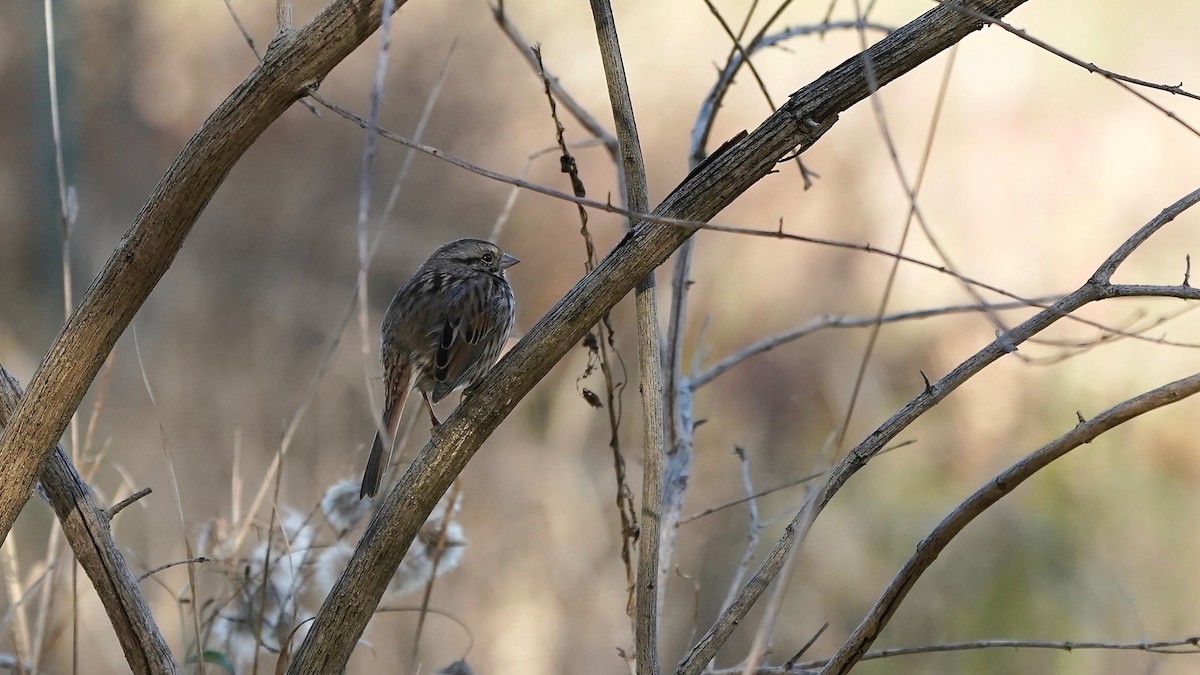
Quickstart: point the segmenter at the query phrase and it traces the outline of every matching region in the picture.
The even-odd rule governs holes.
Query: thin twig
[[[438,576],[438,570],[445,548],[447,531],[457,506],[461,493],[461,481],[456,481],[453,485],[445,498],[447,505],[445,514],[440,523],[433,548],[429,580],[425,584],[417,618],[410,658],[409,672],[415,675],[419,674],[419,645],[426,617],[430,610],[429,605],[434,584]]]
[[[203,556],[198,556],[192,558],[166,563],[150,570],[138,576],[138,582],[142,581],[160,572],[175,566],[182,565],[200,564],[210,562],[210,559]]]
[[[690,378],[692,389],[700,388],[746,360],[798,339],[826,329],[837,328],[861,328],[883,323],[891,323],[957,314],[1041,307],[1056,301],[1062,296],[1040,296],[1027,300],[979,304],[973,303],[898,312],[881,315],[877,314],[860,316],[826,315],[815,317],[798,326],[742,347]]]
[[[59,226],[64,320],[68,319],[74,307],[70,242],[77,210],[74,187],[68,187],[65,168],[58,87],[55,26],[52,0],[43,0],[44,26],[47,49],[46,56],[47,79],[50,107],[50,119],[55,158],[55,172],[59,206]],[[55,584],[44,585],[40,597],[36,642],[32,646],[32,663],[35,668],[42,666],[42,654],[51,608],[51,595]],[[78,414],[73,414],[70,419],[71,458],[77,463],[80,452]],[[20,605],[17,615],[17,627],[25,631],[20,635],[26,640],[26,657],[29,653],[27,605]],[[52,534],[48,544],[48,555],[57,557],[59,539]],[[73,618],[78,617],[78,608],[73,595],[72,600]],[[72,626],[73,639],[78,635],[77,624],[73,619]],[[77,659],[78,651],[73,649],[72,660]]]
[[[155,419],[159,434],[160,448],[164,456],[171,482],[173,494],[182,532],[186,532],[188,527],[182,504],[180,486],[174,460],[167,441],[166,432],[140,349],[136,325],[131,327],[136,359],[142,379]],[[193,569],[189,565],[188,570],[193,635],[197,651],[202,646],[198,611],[196,581]],[[195,557],[190,541],[186,535],[182,537],[187,558],[191,559]],[[198,672],[202,675],[206,672],[204,660],[197,658]]]
[[[23,592],[21,588],[21,575],[19,570],[17,546],[12,542],[0,549],[0,562],[2,562],[5,590],[10,602],[10,607],[4,620],[0,625],[6,624],[9,617],[13,618],[11,635],[11,639],[16,658],[20,662],[25,662],[27,655],[32,653],[28,619],[26,613],[27,603],[23,601],[32,587]]]
[[[257,60],[261,61],[263,57],[250,33],[233,6],[231,0],[224,0],[227,10],[249,48],[255,56]],[[291,16],[292,10],[290,0],[277,0],[277,3],[287,3],[286,8],[277,4],[277,21],[286,20],[288,34],[292,33]],[[315,116],[320,117],[320,112],[311,101],[302,98],[299,102]],[[286,10],[286,16],[280,12]]]
[[[1126,643],[1118,642],[1096,642],[1000,639],[980,640],[872,650],[861,656],[863,661],[912,655],[995,649],[1034,649],[1072,652],[1079,650],[1139,651],[1165,655],[1197,655],[1200,651],[1200,635],[1170,640],[1148,641]],[[798,675],[802,673],[810,673],[828,663],[828,658],[778,666],[766,666],[758,668],[755,675]],[[711,675],[741,675],[741,670],[736,668],[712,670]]]
[[[261,60],[262,56],[259,51],[256,44],[247,27],[242,21],[232,4],[232,0],[224,0],[227,10],[246,43],[257,59]]]
[[[372,259],[383,232],[393,213],[406,178],[415,158],[417,151],[409,147],[402,160],[401,165],[394,180],[383,209],[378,219],[378,225],[368,261]],[[449,73],[457,47],[457,37],[451,43],[438,75],[427,96],[419,118],[413,132],[413,139],[419,139],[423,137]]]
[[[558,100],[590,135],[602,143],[609,153],[614,163],[619,163],[619,147],[617,138],[592,116],[584,106],[578,102],[551,72],[545,69],[539,54],[540,50],[525,39],[504,9],[503,2],[491,6],[494,18],[501,29],[535,73],[539,73],[553,98]]]
[[[606,409],[609,426],[609,446],[612,454],[616,487],[615,500],[621,524],[621,559],[625,570],[628,592],[626,613],[633,614],[636,588],[632,551],[640,534],[636,509],[626,475],[626,463],[621,447],[619,431],[622,417],[620,394],[625,385],[624,364],[617,349],[614,330],[607,311],[585,341],[591,355],[596,355],[605,387]],[[565,129],[558,117],[557,106],[550,78],[545,70],[540,47],[534,46],[531,52],[535,58],[534,62],[541,77],[552,120],[555,126],[555,138],[560,155],[561,171],[567,174],[575,196],[581,199],[586,191],[575,160],[565,139]],[[597,261],[596,249],[588,226],[588,212],[579,204],[580,234],[585,246],[585,270],[592,271]],[[612,366],[614,356],[621,365],[622,377],[618,383]],[[581,379],[592,372],[593,367],[590,361]]]
[[[382,0],[382,12],[368,114],[366,122],[359,174],[356,231],[358,263],[357,288],[360,352],[363,362],[363,373],[370,410],[377,411],[383,408],[371,383],[375,360],[373,354],[374,335],[369,326],[369,310],[368,277],[370,261],[369,228],[372,166],[376,149],[376,139],[391,40],[390,25],[394,5],[393,0]],[[389,437],[382,418],[372,412],[378,432],[385,438]]]
[[[747,495],[726,501],[704,509],[681,519],[680,525],[686,524],[720,511],[730,508],[767,495],[797,486],[824,476],[827,472],[823,470],[805,475],[768,488],[757,490]],[[878,457],[895,450],[914,444],[917,440],[907,440],[885,448],[875,455]]]
[[[107,515],[110,520],[118,514],[121,510],[152,493],[151,487],[145,487],[133,493],[108,509]]]
[[[748,517],[746,541],[742,555],[729,583],[729,588],[727,594],[718,612],[724,612],[733,602],[745,576],[749,570],[750,565],[759,543],[762,526],[760,521],[757,501],[751,475],[749,458],[746,451],[740,446],[736,446],[734,450],[739,462],[741,479],[747,505]],[[709,668],[713,667],[714,663],[710,661]]]
[[[703,0],[720,25],[732,43],[732,50],[731,55],[727,60],[727,64],[733,61],[734,53],[742,58],[740,63],[744,64],[750,71],[770,110],[775,110],[777,106],[764,80],[750,56],[749,52],[741,43],[741,32],[735,33],[715,5],[712,0]],[[799,155],[795,155],[791,158],[796,164],[802,177],[804,189],[810,189],[813,184],[813,175],[805,166]],[[770,26],[764,26],[764,30]]]
[[[1056,56],[1092,73],[1101,75],[1126,91],[1157,110],[1186,129],[1194,135],[1200,136],[1200,131],[1183,120],[1179,116],[1135,89],[1130,84],[1140,86],[1200,100],[1200,96],[1184,90],[1182,85],[1164,85],[1126,76],[1098,67],[1093,63],[1087,63],[1047,43],[1028,34],[1025,30],[1016,28],[1010,24],[960,3],[943,0],[932,0],[973,18],[998,26],[1013,35],[1055,55]]]
[[[821,35],[831,30],[862,28],[880,31],[888,35],[894,28],[887,25],[856,21],[827,21],[821,24],[795,26],[784,29],[777,33],[769,35],[760,34],[741,51],[735,49],[731,50],[730,57],[700,106],[691,133],[691,148],[690,161],[693,166],[703,160],[718,110],[744,60],[743,53],[752,54],[758,50],[774,46],[794,37],[816,34]]]

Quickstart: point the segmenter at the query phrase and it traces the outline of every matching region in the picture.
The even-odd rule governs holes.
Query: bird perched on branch
[[[449,242],[436,249],[394,296],[384,316],[381,332],[381,356],[385,385],[385,398],[381,423],[372,445],[360,490],[360,498],[376,496],[380,486],[385,446],[390,451],[405,402],[412,387],[421,391],[434,428],[441,426],[431,406],[454,390],[475,385],[496,362],[514,324],[515,298],[504,271],[520,260],[485,240],[465,238]]]

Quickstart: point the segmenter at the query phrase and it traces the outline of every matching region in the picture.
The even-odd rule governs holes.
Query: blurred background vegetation
[[[153,406],[128,332],[81,410],[101,409],[90,445],[75,448],[109,500],[149,485],[155,493],[119,516],[114,532],[138,572],[186,557],[184,539],[249,503],[332,340],[343,334],[283,468],[277,504],[308,512],[332,482],[359,475],[373,431],[366,386],[379,387],[378,369],[354,320],[341,331],[357,272],[355,225],[363,132],[327,111],[318,117],[296,104],[251,148],[205,211],[173,266],[134,321]],[[1070,291],[1138,226],[1198,184],[1197,137],[1112,84],[993,27],[967,38],[957,51],[919,205],[961,272],[1027,297]],[[969,527],[916,586],[878,646],[996,638],[1133,641],[1199,635],[1200,541],[1188,527],[1200,507],[1194,401],[1121,427],[1048,468]],[[606,416],[581,398],[587,351],[569,354],[516,409],[463,474],[461,520],[468,545],[457,568],[437,580],[431,606],[463,622],[431,616],[421,645],[425,671],[464,656],[481,673],[619,673],[631,644]],[[810,655],[824,655],[839,644],[922,536],[959,501],[998,471],[1087,416],[1197,368],[1197,351],[1126,338],[1088,350],[1033,343],[976,377],[900,437],[916,443],[879,458],[849,483],[817,521],[790,584],[774,642],[778,662],[830,622]],[[78,194],[79,217],[69,242],[73,298],[80,297],[183,142],[256,63],[223,2],[55,2],[66,177]],[[397,15],[380,125],[409,135],[449,55],[451,65],[424,142],[497,171],[519,175],[529,155],[554,143],[542,86],[478,0],[411,1]],[[0,3],[0,361],[26,383],[63,322],[63,279],[41,3]],[[755,487],[775,485],[825,467],[868,339],[866,331],[830,330],[754,358],[700,390],[696,458],[685,515],[742,494],[735,444],[747,449]],[[703,363],[821,314],[869,315],[878,305],[890,262],[881,256],[703,231],[698,234],[685,358]],[[909,207],[868,104],[850,110],[804,159],[821,178],[806,192],[793,163],[782,165],[716,220],[895,248]],[[688,131],[730,43],[702,1],[615,3],[655,204],[687,173]],[[1167,84],[1200,82],[1200,17],[1187,0],[1154,4],[1040,0],[1020,8],[1009,20],[1069,53],[1115,71]],[[370,272],[370,346],[389,296],[437,244],[454,237],[488,235],[511,189],[421,155],[415,161]],[[989,321],[973,314],[883,327],[847,436],[852,444],[922,389],[921,371],[937,378],[994,337]],[[745,506],[684,524],[664,614],[664,664],[674,662],[719,609],[748,532]],[[529,326],[582,275],[584,253],[575,206],[523,192],[499,242],[524,260],[510,275],[519,298],[518,333]],[[1021,650],[934,655],[864,663],[860,672],[1200,673],[1200,656]],[[603,121],[611,120],[590,15],[581,3],[509,2],[506,10],[566,87]],[[881,100],[907,176],[916,171],[948,60],[945,55],[883,90]],[[854,32],[793,40],[754,59],[776,102],[861,48]],[[1168,284],[1181,282],[1199,216],[1187,213],[1137,252],[1117,281]],[[42,576],[55,517],[43,503],[30,502],[5,547],[14,558],[4,603]],[[378,614],[351,662],[351,672],[391,672],[406,661],[416,613]],[[127,671],[101,608],[82,580],[77,602],[84,673]],[[931,270],[901,266],[890,310],[936,307],[970,301],[959,284]],[[56,566],[45,672],[69,672],[72,605],[68,557]],[[365,114],[377,42],[372,39],[333,72],[320,91]],[[177,599],[188,575],[177,567],[144,584],[160,623],[181,656],[191,630]],[[767,116],[764,98],[744,72],[719,114],[713,145]],[[1134,329],[1184,309],[1181,302],[1137,300],[1089,308],[1087,318]],[[640,495],[639,401],[635,384],[624,389],[621,440]],[[589,196],[602,199],[615,191],[614,168],[601,149],[576,151]],[[764,551],[804,497],[799,487],[762,498]],[[261,48],[274,32],[273,2],[232,2]],[[376,214],[405,156],[401,147],[383,143],[373,175]],[[626,300],[612,314],[630,383],[636,383],[632,304]],[[872,20],[898,26],[932,5],[916,0],[878,2]],[[1200,325],[1185,313],[1146,335],[1200,343]],[[622,236],[620,219],[594,212],[589,226],[603,252]],[[529,179],[567,190],[553,152],[532,161]],[[828,3],[794,3],[777,26],[820,22]],[[230,572],[197,566],[200,597],[218,596]],[[1065,321],[1046,338],[1094,342],[1096,329]],[[1197,103],[1152,92],[1150,97],[1196,123]],[[718,663],[740,659],[753,633],[743,628]],[[735,26],[749,3],[724,1],[717,4]],[[915,235],[907,252],[937,262],[924,237]],[[301,0],[295,14],[303,22],[323,3]],[[179,475],[180,523],[168,466]],[[564,116],[569,140],[583,140],[579,126]],[[841,1],[832,17],[850,18],[854,4]],[[11,652],[11,614],[0,647]],[[418,424],[408,452],[427,439]],[[663,306],[670,277],[660,272]]]

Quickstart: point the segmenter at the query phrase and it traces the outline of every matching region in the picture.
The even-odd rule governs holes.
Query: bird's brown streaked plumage
[[[495,363],[512,329],[515,315],[515,299],[504,270],[520,261],[489,242],[477,239],[460,239],[441,245],[397,292],[385,314],[381,331],[381,359],[384,373],[385,397],[381,423],[384,433],[376,432],[360,488],[360,498],[376,495],[382,478],[384,449],[391,447],[404,404],[412,387],[420,390],[428,408],[433,425],[439,425],[431,406],[456,389],[474,385]]]

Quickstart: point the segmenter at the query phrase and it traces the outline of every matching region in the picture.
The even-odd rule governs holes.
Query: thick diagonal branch
[[[380,24],[381,3],[376,0],[335,0],[300,31],[278,35],[256,67],[207,119],[177,156],[48,351],[0,440],[0,543],[6,538],[37,477],[108,353],[172,262],[198,216],[238,160],[266,128],[292,104],[318,83]]]
[[[390,579],[419,528],[436,503],[485,440],[513,408],[599,318],[693,234],[694,229],[645,221],[634,225],[620,243],[527,333],[518,345],[492,371],[425,446],[372,520],[347,568],[330,593],[288,672],[292,674],[341,672]],[[654,215],[706,222],[774,168],[780,157],[807,148],[835,123],[838,113],[866,98],[873,89],[862,68],[862,56],[853,57],[802,89],[745,138],[702,163],[654,210]],[[982,23],[948,6],[938,6],[873,46],[868,55],[874,64],[875,85],[882,86],[907,73],[980,27]],[[991,16],[1003,16],[1025,0],[969,1],[970,6]]]

